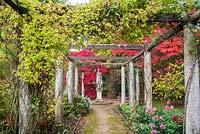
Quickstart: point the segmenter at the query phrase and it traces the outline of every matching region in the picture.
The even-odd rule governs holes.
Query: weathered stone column
[[[61,123],[62,121],[62,106],[63,90],[63,83],[64,85],[63,76],[63,63],[57,61],[56,77],[55,84],[55,97],[56,101],[55,112],[55,120],[57,123]]]
[[[69,103],[72,103],[73,101],[73,63],[74,65],[73,61],[69,60],[68,67],[68,72],[67,87],[68,99]]]
[[[33,114],[31,106],[32,106],[31,97],[29,90],[28,84],[23,81],[20,81],[19,98],[19,134],[26,134],[30,132],[30,133],[34,133],[32,132],[33,126]]]
[[[140,85],[139,72],[139,68],[136,68],[136,101],[139,102],[140,100]]]
[[[133,61],[129,62],[129,104],[132,108],[134,106],[135,96],[135,92],[134,94],[135,90],[134,75],[134,68]]]
[[[199,77],[199,73],[198,62],[196,45],[194,44],[196,40],[195,37],[195,33],[192,32],[192,24],[188,24],[188,25],[184,27],[184,67],[185,85],[185,89],[186,93],[185,98],[185,123],[185,133],[188,134],[200,134],[200,96]]]
[[[81,76],[82,80],[81,83],[82,81],[82,87],[81,94],[83,98],[85,96],[84,85],[84,80],[83,82],[84,76],[84,72],[82,72],[82,78]]]
[[[148,51],[144,53],[144,84],[145,84],[144,88],[146,95],[145,93],[146,98],[145,102],[146,104],[146,108],[148,109],[152,109],[152,77],[151,62],[151,53]]]
[[[125,68],[122,64],[121,69],[121,104],[125,104],[126,99],[125,86]]]
[[[76,97],[78,94],[78,81],[79,77],[78,72],[78,67],[79,66],[75,65],[75,84],[74,82],[75,86],[74,84],[75,93]]]

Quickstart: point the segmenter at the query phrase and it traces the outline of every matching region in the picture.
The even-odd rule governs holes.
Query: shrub
[[[169,99],[173,100],[177,100],[183,98],[184,96],[184,78],[183,69],[183,65],[172,64],[168,67],[169,73],[168,71],[165,75],[161,75],[161,73],[159,78],[154,78],[153,81],[153,94],[166,100]]]
[[[84,98],[80,96],[75,96],[73,100],[73,103],[68,103],[67,97],[66,95],[63,99],[62,104],[63,102],[63,112],[64,116],[68,117],[69,118],[75,118],[85,114],[89,113],[89,108],[90,104],[88,99],[86,98]]]
[[[183,114],[174,109],[172,105],[170,105],[170,101],[168,101],[166,105],[164,110],[157,110],[157,108],[155,106],[152,111],[148,110],[146,110],[144,106],[138,106],[132,110],[129,106],[125,105],[121,106],[121,110],[127,121],[130,129],[130,133],[145,134],[182,134],[183,132]]]

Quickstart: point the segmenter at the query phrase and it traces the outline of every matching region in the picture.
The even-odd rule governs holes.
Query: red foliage
[[[96,97],[96,83],[95,85],[96,79],[96,73],[98,68],[99,68],[103,76],[104,75],[107,73],[107,68],[105,66],[95,65],[97,66],[83,65],[85,66],[81,66],[80,70],[82,71],[80,72],[84,72],[84,80],[83,78],[85,92],[85,96],[90,98],[91,99],[95,99]],[[93,52],[88,50],[82,50],[79,52],[70,52],[70,56],[86,56],[90,57],[91,56],[95,56]],[[82,86],[81,82],[79,82],[79,90],[81,93]],[[86,61],[81,61],[84,62]],[[92,60],[91,62],[93,62]]]

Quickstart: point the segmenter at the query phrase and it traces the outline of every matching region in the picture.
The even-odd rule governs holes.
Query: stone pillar
[[[145,98],[146,108],[151,110],[152,108],[152,77],[151,62],[151,53],[148,51],[144,53],[144,84],[145,84],[144,88],[145,92]]]
[[[198,58],[197,53],[197,49],[194,43],[196,42],[195,33],[191,30],[195,27],[192,27],[192,24],[188,24],[188,25],[184,27],[184,67],[185,87],[185,93],[186,91],[185,100],[185,133],[188,134],[200,134],[200,96],[199,77]]]
[[[56,100],[55,113],[55,120],[57,123],[61,123],[62,121],[62,106],[63,90],[63,83],[64,85],[63,78],[63,63],[57,61],[56,77],[55,84],[55,96]]]
[[[96,88],[97,96],[96,100],[99,101],[103,100],[102,99],[102,93],[103,87],[102,76],[102,72],[101,74],[100,69],[98,69],[96,76]]]
[[[67,87],[68,99],[69,103],[72,103],[73,101],[73,63],[74,65],[73,61],[69,60],[68,67],[68,72]]]
[[[78,81],[79,77],[78,72],[78,67],[79,66],[75,65],[75,84],[74,82],[75,86],[74,84],[75,93],[76,97],[78,94]]]
[[[137,67],[136,72],[136,101],[139,102],[140,100],[140,84],[139,73],[139,69]]]
[[[81,79],[82,87],[81,94],[83,98],[85,96],[84,83],[83,81],[84,77],[84,72],[82,72],[82,78],[81,76],[82,81]]]
[[[134,68],[133,61],[129,62],[129,104],[132,108],[134,106],[135,96],[135,92],[134,94],[135,90],[134,75]]]
[[[125,104],[126,100],[125,86],[125,67],[123,66],[121,66],[121,104]]]

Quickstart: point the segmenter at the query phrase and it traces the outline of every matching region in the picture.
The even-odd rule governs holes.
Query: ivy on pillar
[[[130,62],[129,63],[129,104],[132,108],[134,106],[135,96],[134,89],[135,91],[134,77],[134,68],[133,61],[132,61]]]
[[[185,87],[185,93],[186,91],[185,100],[185,133],[188,134],[200,134],[200,96],[199,77],[199,69],[198,64],[197,47],[195,43],[196,41],[195,37],[195,33],[191,32],[194,27],[189,23],[188,25],[184,27],[184,67]]]
[[[136,68],[136,101],[139,102],[140,100],[140,85],[139,72],[139,68]]]
[[[145,98],[146,108],[151,110],[152,108],[152,76],[151,61],[151,55],[150,51],[148,51],[144,53],[144,83],[145,87],[144,85],[145,94]]]
[[[125,86],[125,66],[121,66],[121,104],[125,104],[126,99]]]
[[[76,97],[78,94],[78,81],[79,77],[78,72],[78,67],[79,66],[75,65],[75,81],[74,85],[75,93]]]
[[[74,67],[73,63],[74,65],[73,61],[69,60],[68,67],[68,73],[67,86],[68,100],[69,103],[72,103],[73,101],[73,65]]]

